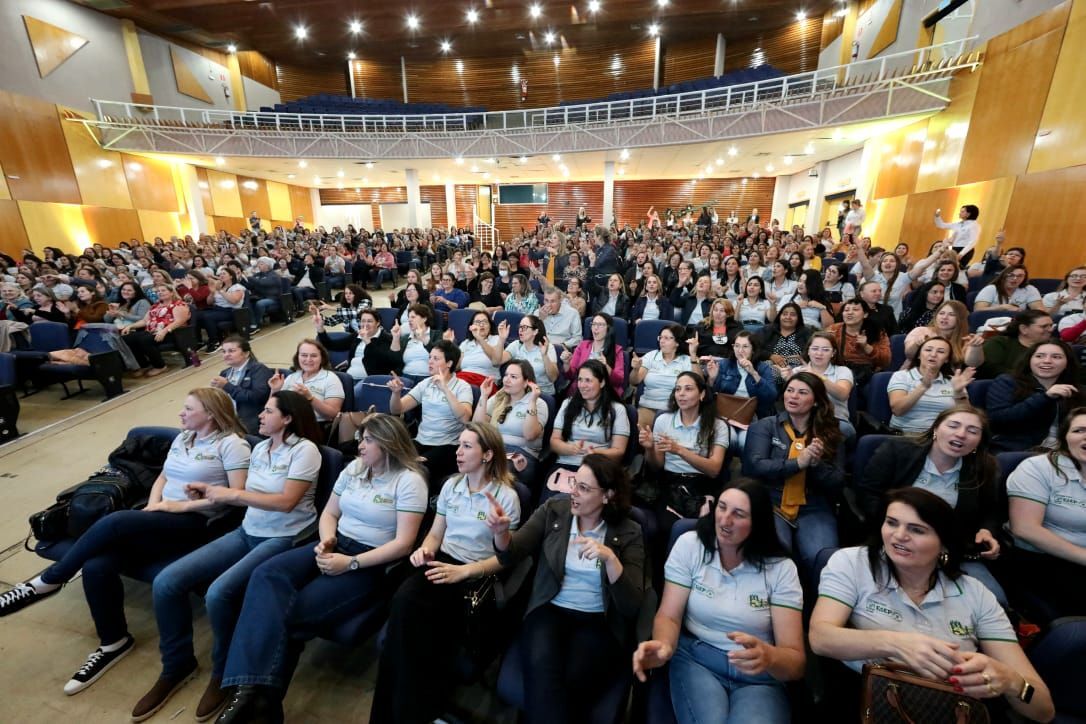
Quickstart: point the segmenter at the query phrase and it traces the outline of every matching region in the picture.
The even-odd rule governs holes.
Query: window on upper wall
[[[536,183],[534,184],[503,184],[498,186],[498,203],[503,205],[518,204],[546,204],[548,200],[548,183]]]

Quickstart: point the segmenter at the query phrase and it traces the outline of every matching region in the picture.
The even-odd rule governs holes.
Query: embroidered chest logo
[[[866,609],[867,613],[879,614],[890,618],[898,622],[903,620],[902,614],[886,604],[879,601],[872,600],[867,602]]]
[[[1086,508],[1086,501],[1079,500],[1073,497],[1065,495],[1055,495],[1051,498],[1054,505],[1060,505],[1083,508]]]
[[[373,503],[377,505],[392,505],[395,501],[393,497],[385,494],[378,493],[374,494]]]
[[[756,594],[750,594],[748,599],[750,608],[755,609],[764,609],[769,607],[770,603],[768,598],[764,598]]]
[[[192,457],[196,461],[215,461],[219,459],[217,455],[205,453],[197,453]]]
[[[486,517],[486,514],[482,511],[478,511],[475,516],[477,520],[484,521],[485,521]]]
[[[948,625],[951,633],[955,636],[960,637],[972,637],[974,634],[974,628],[964,624],[957,620],[951,620]]]
[[[696,592],[709,598],[713,598],[715,596],[715,592],[710,588],[700,583],[695,581],[693,584],[693,590]]]

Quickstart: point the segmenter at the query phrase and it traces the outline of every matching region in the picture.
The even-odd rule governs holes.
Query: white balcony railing
[[[958,70],[977,67],[981,53],[971,52],[975,37],[969,38],[801,74],[704,90],[611,101],[522,110],[408,115],[342,115],[244,112],[141,105],[127,102],[93,100],[98,118],[77,120],[95,128],[103,146],[114,149],[226,155],[401,158],[594,150],[619,144],[636,146],[661,145],[791,130],[937,110],[950,100],[945,94],[949,77]],[[643,133],[647,127],[679,125],[692,132],[689,138]],[[555,136],[573,131],[596,133],[598,139],[556,143]],[[776,107],[793,122],[767,122],[765,111]],[[761,114],[760,125],[741,121],[752,114]],[[626,133],[603,135],[612,128]],[[717,124],[696,126],[707,119]]]

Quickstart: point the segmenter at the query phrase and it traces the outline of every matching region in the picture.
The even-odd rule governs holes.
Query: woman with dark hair
[[[715,415],[715,394],[699,372],[684,371],[674,380],[666,410],[661,412],[651,424],[639,423],[639,441],[646,454],[646,460],[651,468],[661,470],[658,487],[663,491],[657,513],[664,529],[661,534],[664,540],[676,517],[699,517],[701,506],[717,492],[717,479],[723,465],[729,437],[727,424]]]
[[[941,209],[935,210],[934,223],[939,228],[952,231],[947,240],[954,251],[961,267],[967,267],[973,255],[975,247],[981,235],[981,227],[978,222],[979,214],[979,209],[976,205],[968,204],[961,207],[959,211],[959,222],[944,222],[941,217]]]
[[[405,282],[405,287],[396,292],[389,293],[390,306],[403,310],[411,303],[428,303],[429,299],[429,294],[423,281],[422,276],[419,270],[413,268],[408,270],[404,278]],[[415,285],[416,292],[418,292],[418,298],[412,302],[406,299],[406,291],[407,285]]]
[[[840,312],[841,321],[830,326],[826,331],[834,337],[837,350],[837,360],[852,371],[855,383],[863,388],[876,371],[880,371],[889,365],[891,357],[889,338],[887,334],[872,317],[869,308],[859,297],[843,302]]]
[[[902,262],[898,257],[890,253],[883,253],[879,260],[877,270],[868,258],[862,245],[857,245],[857,249],[864,278],[867,282],[878,282],[881,291],[880,302],[891,309],[895,318],[899,318],[903,311],[903,298],[911,289],[912,276],[906,271]]]
[[[1057,430],[1068,411],[1086,405],[1086,396],[1080,382],[1078,357],[1064,341],[1052,339],[1034,344],[1020,363],[1014,374],[1002,374],[994,380],[989,387],[986,406],[992,425],[994,447],[1001,451],[1019,451],[1037,447],[1054,449],[1058,446]]]
[[[633,629],[644,597],[646,556],[641,526],[629,517],[630,493],[626,471],[618,461],[601,454],[587,454],[572,479],[570,495],[553,497],[538,507],[517,532],[510,533],[511,517],[493,497],[487,519],[498,561],[506,568],[531,555],[538,562],[522,630],[526,721],[531,724],[575,721],[592,709],[601,690],[598,684],[602,672],[615,671],[628,661],[637,641]]]
[[[715,284],[719,283],[723,296],[734,303],[744,294],[744,286],[745,280],[741,270],[740,262],[738,256],[731,255],[724,261],[723,270],[715,275],[710,267],[709,277]],[[719,256],[717,252],[713,254]]]
[[[941,336],[951,343],[954,364],[980,367],[984,361],[982,346],[984,342],[983,334],[970,334],[968,324],[968,310],[963,303],[955,300],[948,300],[939,305],[928,325],[915,327],[906,337],[904,347],[906,360],[902,369],[906,369],[911,365],[910,361],[923,342],[934,336]]]
[[[168,370],[158,345],[170,340],[171,336],[177,329],[188,326],[190,319],[190,307],[178,297],[172,284],[163,284],[158,287],[158,301],[149,308],[144,318],[121,329],[121,333],[140,367],[134,372],[135,376],[146,375],[151,378]],[[181,350],[187,356],[193,354],[196,350]]]
[[[847,269],[843,263],[833,262],[824,265],[822,283],[828,299],[832,305],[838,305],[846,300],[852,299],[857,294],[854,285],[848,281]]]
[[[470,304],[482,304],[488,312],[492,314],[497,311],[504,309],[504,302],[500,293],[496,288],[494,275],[489,272],[483,272],[478,278],[477,283],[469,294]]]
[[[457,376],[474,386],[479,386],[487,378],[493,379],[499,376],[506,343],[510,331],[508,322],[504,320],[496,329],[490,314],[484,310],[476,310],[471,315],[465,339],[460,343],[459,348],[461,353]],[[448,329],[442,334],[445,340],[455,342],[454,330]]]
[[[663,596],[654,620],[652,639],[641,643],[633,656],[633,671],[643,683],[648,671],[668,664],[672,706],[679,724],[697,724],[711,721],[786,724],[791,721],[790,705],[782,682],[802,679],[805,663],[804,636],[802,622],[803,596],[797,572],[776,535],[772,503],[764,486],[755,480],[738,479],[725,486],[711,512],[699,518],[695,530],[678,537],[666,561]]]
[[[845,665],[827,686],[831,710],[850,718],[859,707],[860,670],[865,663],[891,660],[905,664],[913,672],[941,683],[948,682],[959,693],[1004,712],[1008,706],[1028,720],[1050,721],[1055,713],[1049,691],[1021,649],[1014,630],[992,593],[981,583],[960,571],[963,552],[955,514],[950,505],[929,491],[914,486],[895,490],[885,496],[872,522],[879,527],[866,545],[835,551],[822,572],[818,598],[810,623],[810,642],[813,653],[841,661]]]
[[[757,399],[757,418],[775,415],[775,404],[778,393],[773,365],[762,356],[755,334],[745,330],[737,334],[732,344],[733,358],[714,358],[706,361],[706,378],[718,393]],[[732,426],[733,446],[740,451],[744,448],[747,431],[745,427]]]
[[[923,285],[913,293],[911,300],[899,320],[899,333],[906,334],[917,327],[929,325],[934,318],[936,311],[946,298],[946,286],[941,281],[932,281]]]
[[[404,377],[413,382],[420,382],[429,376],[429,359],[430,353],[436,343],[442,339],[442,332],[434,327],[435,312],[428,304],[413,303],[405,310],[407,331],[403,333],[403,315],[397,319],[391,330],[390,350],[400,358],[400,368]]]
[[[215,278],[209,281],[211,306],[197,315],[197,323],[205,331],[207,338],[206,351],[211,352],[220,346],[221,333],[219,323],[233,323],[235,310],[244,307],[246,289],[238,280],[237,272],[223,264]]]
[[[534,313],[539,307],[539,300],[530,286],[526,275],[517,273],[512,276],[510,290],[504,301],[504,306],[506,310],[529,314]]]
[[[324,324],[327,320],[316,313],[312,316],[317,333],[317,340],[329,351],[347,351],[349,356],[345,371],[355,380],[361,380],[370,375],[383,375],[402,368],[402,359],[391,348],[392,339],[390,334],[382,329],[380,316],[375,309],[366,307],[360,310],[354,325],[355,333],[346,338],[339,337],[333,338],[326,332]]]
[[[806,328],[816,331],[833,324],[833,317],[830,308],[830,302],[823,287],[821,275],[813,269],[801,270],[797,279],[796,286],[792,293],[784,296],[777,303],[778,307],[782,308],[793,302],[799,308]]]
[[[1028,272],[1024,266],[1008,266],[997,276],[993,282],[979,291],[974,302],[974,311],[994,310],[1004,310],[1012,312],[1021,312],[1029,309],[1045,311],[1042,297],[1037,289],[1028,283]]]
[[[691,358],[683,352],[682,344],[686,331],[676,322],[662,328],[657,338],[657,348],[648,352],[643,357],[633,354],[631,361],[630,385],[634,386],[643,385],[638,400],[638,425],[649,425],[658,411],[665,409],[668,401],[668,396],[672,394],[676,378],[682,373],[692,370]]]
[[[625,359],[622,346],[615,342],[614,321],[610,315],[600,312],[593,316],[590,323],[591,338],[581,341],[571,353],[567,350],[562,352],[561,358],[566,367],[566,375],[571,380],[576,380],[579,369],[585,362],[595,359],[605,365],[610,382],[616,396],[621,397],[625,389],[626,381]]]
[[[297,392],[282,390],[271,395],[260,416],[259,434],[267,438],[253,447],[245,487],[235,488],[210,485],[204,482],[191,482],[185,487],[190,499],[207,499],[214,504],[247,507],[241,526],[169,565],[155,577],[153,587],[154,609],[160,636],[160,648],[163,670],[157,682],[132,710],[133,721],[142,721],[157,712],[174,692],[193,676],[197,667],[193,646],[190,594],[206,587],[205,602],[213,634],[211,678],[195,712],[199,721],[211,717],[225,702],[227,695],[220,687],[236,619],[251,573],[260,563],[295,546],[316,521],[315,488],[321,465],[320,445],[323,438],[310,404]]]
[[[747,278],[744,287],[744,295],[737,301],[735,309],[735,319],[745,329],[757,331],[768,323],[771,317],[775,318],[777,312],[775,303],[768,300],[765,294],[765,281],[761,276],[752,275]]]
[[[537,383],[542,394],[555,395],[555,384],[560,373],[557,354],[547,337],[543,322],[536,315],[526,315],[520,320],[518,330],[518,339],[505,347],[502,356],[502,364],[512,360],[523,360],[530,365],[534,373],[533,382]]]
[[[910,486],[926,489],[940,497],[955,509],[958,519],[962,548],[972,558],[962,564],[963,571],[981,581],[1002,603],[1007,600],[1002,588],[984,564],[999,558],[1002,548],[998,537],[1005,517],[1002,506],[997,461],[991,451],[991,435],[987,417],[981,411],[964,404],[944,410],[919,438],[890,438],[880,445],[869,461],[861,479],[855,482],[857,502],[868,523],[876,528],[881,522],[875,517],[883,495],[889,490]]]
[[[758,347],[763,349],[776,367],[797,367],[803,363],[803,351],[809,342],[811,331],[805,327],[801,309],[795,302],[789,302],[778,309],[770,324],[758,332]]]
[[[1082,583],[1086,559],[1086,447],[1086,408],[1081,407],[1070,411],[1063,420],[1057,433],[1058,445],[1055,450],[1023,460],[1007,479],[1007,493],[1009,500],[1009,529],[1014,539],[1004,571],[1011,584],[1009,590],[1040,592],[1046,606],[1054,617],[1086,615],[1086,587]]]
[[[742,456],[744,474],[761,480],[768,486],[778,513],[775,521],[778,534],[787,549],[796,552],[800,569],[811,583],[817,581],[816,558],[821,550],[838,546],[837,523],[833,506],[844,483],[844,450],[843,437],[825,387],[820,378],[807,371],[792,374],[781,395],[784,411],[751,423]]]
[[[936,336],[931,337],[921,344],[911,361],[909,369],[894,372],[887,386],[890,407],[893,414],[889,424],[893,429],[910,434],[922,434],[930,428],[940,412],[968,400],[967,385],[974,380],[975,369],[971,367],[956,368],[952,356],[952,347],[948,340]]]
[[[782,369],[782,377],[786,380],[797,372],[809,372],[819,377],[825,385],[846,442],[851,443],[857,434],[850,420],[848,405],[854,385],[854,377],[848,366],[835,364],[837,357],[836,341],[832,334],[825,332],[817,332],[812,335],[805,352],[806,364],[799,367]]]
[[[340,295],[341,303],[335,307],[321,301],[319,310],[335,309],[332,314],[327,316],[321,315],[323,320],[320,326],[333,326],[342,325],[347,333],[358,333],[359,312],[364,309],[373,308],[373,301],[368,292],[359,285],[354,283],[348,283]]]
[[[585,362],[578,371],[573,392],[561,405],[556,415],[550,442],[551,450],[558,456],[557,466],[568,471],[574,471],[588,453],[597,452],[620,462],[624,457],[631,432],[627,411],[608,381],[607,369],[601,361],[593,359]]]
[[[71,316],[71,323],[75,329],[79,329],[87,323],[100,323],[104,321],[104,317],[108,310],[108,306],[102,297],[94,288],[84,285],[75,286],[74,303],[69,302],[69,312]]]
[[[767,282],[766,296],[771,302],[778,304],[786,297],[794,293],[796,282],[792,276],[787,262],[777,259],[770,264],[771,275]]]
[[[630,300],[625,291],[625,282],[622,275],[615,273],[608,276],[605,288],[601,289],[592,302],[592,310],[598,314],[605,313],[617,318],[625,318],[630,314],[631,306]]]
[[[983,345],[983,363],[979,369],[978,378],[991,379],[1005,373],[1012,373],[1018,368],[1032,346],[1039,342],[1051,339],[1054,322],[1046,312],[1038,310],[1028,310],[1017,314],[1002,332],[986,340]]]
[[[303,339],[297,346],[292,361],[292,372],[285,377],[277,370],[268,381],[269,388],[273,393],[283,389],[298,392],[313,406],[317,421],[321,423],[329,423],[340,413],[345,397],[345,392],[339,378],[331,371],[330,358],[326,349],[314,339]]]
[[[12,315],[19,321],[28,324],[38,321],[49,321],[67,324],[69,320],[62,302],[58,302],[53,291],[44,285],[39,285],[31,289],[28,296],[33,303],[33,308],[19,309],[12,310]]]

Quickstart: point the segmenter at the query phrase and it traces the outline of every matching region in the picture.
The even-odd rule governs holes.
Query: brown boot
[[[221,688],[221,678],[211,677],[195,711],[195,719],[199,722],[204,722],[214,717],[228,700],[229,692]]]
[[[195,666],[189,673],[175,677],[160,676],[152,688],[142,697],[133,710],[131,716],[133,722],[141,722],[151,717],[163,707],[170,697],[193,677],[196,671]]]

